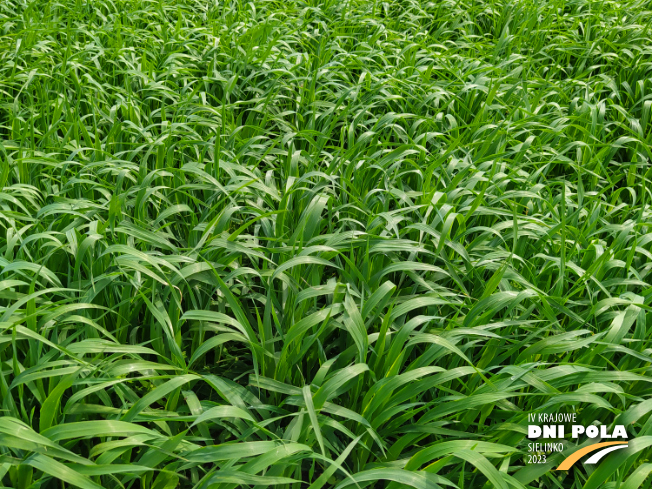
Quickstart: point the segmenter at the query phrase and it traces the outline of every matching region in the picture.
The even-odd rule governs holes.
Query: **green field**
[[[22,489],[173,489],[298,488],[631,489],[652,485],[652,295],[652,2],[648,0],[323,0],[0,0],[0,486]],[[553,470],[577,448],[600,440],[565,438],[563,453],[548,453],[545,463],[531,463],[527,435],[529,413],[574,413],[581,424],[626,425],[630,444],[594,465],[577,464],[567,472]]]

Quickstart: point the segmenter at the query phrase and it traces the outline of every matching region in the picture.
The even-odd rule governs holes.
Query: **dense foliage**
[[[649,0],[389,0],[241,0],[1,0],[0,5],[0,389],[0,485],[16,488],[338,488],[647,488],[652,439],[651,328],[652,213],[651,203],[652,7]],[[527,414],[568,411],[584,423],[626,424],[632,441],[596,466],[578,465],[568,472],[553,471],[565,454],[549,454],[545,464],[527,464]],[[566,439],[567,455],[577,441]]]

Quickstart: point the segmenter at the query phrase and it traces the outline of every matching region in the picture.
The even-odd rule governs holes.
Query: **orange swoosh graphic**
[[[567,470],[571,468],[577,461],[585,455],[601,448],[614,445],[621,445],[629,443],[627,442],[602,442],[604,443],[599,443],[588,446],[573,453],[569,456],[558,466],[556,470]]]

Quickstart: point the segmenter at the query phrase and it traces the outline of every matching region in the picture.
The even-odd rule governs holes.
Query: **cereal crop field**
[[[330,489],[649,489],[652,463],[652,2],[647,0],[0,0],[0,487],[19,489]],[[573,451],[608,438],[571,437],[570,426],[551,450],[532,448],[528,428],[540,416],[573,415],[576,424],[612,432],[618,425],[626,427],[628,446],[593,464],[579,462],[567,470],[555,470]]]

